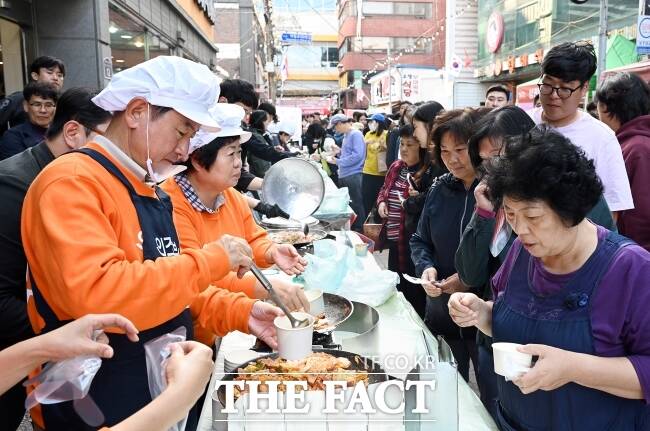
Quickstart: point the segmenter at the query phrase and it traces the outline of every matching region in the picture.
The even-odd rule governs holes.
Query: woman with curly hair
[[[503,264],[492,280],[494,301],[484,301],[473,293],[459,292],[452,295],[448,303],[450,316],[461,327],[474,326],[497,342],[520,343],[519,351],[537,358],[530,370],[519,374],[511,381],[498,377],[497,421],[502,430],[648,430],[650,423],[650,321],[647,305],[650,300],[650,254],[632,241],[591,222],[585,217],[602,196],[603,187],[592,162],[585,157],[584,152],[559,133],[543,127],[506,144],[501,156],[488,162],[486,179],[493,205],[504,208],[506,220],[517,236]]]

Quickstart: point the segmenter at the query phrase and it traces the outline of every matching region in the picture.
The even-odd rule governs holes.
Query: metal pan
[[[314,332],[327,333],[331,332],[348,319],[353,314],[354,306],[351,301],[341,296],[334,294],[323,292],[324,310],[325,316],[331,325],[324,329],[316,331]]]
[[[278,237],[278,235],[286,232],[295,232],[302,233],[302,229],[267,229],[266,231],[269,237],[274,243],[281,244],[290,244],[297,248],[306,246],[311,244],[315,241],[320,240],[326,237],[327,233],[325,231],[318,229],[312,229],[309,231],[310,241],[303,241],[291,243],[292,242],[283,242],[281,238]]]
[[[367,358],[354,353],[332,349],[324,349],[320,350],[313,350],[316,352],[322,352],[330,354],[335,357],[343,357],[349,359],[351,363],[349,370],[360,371],[365,371],[369,373],[374,373],[368,375],[368,384],[383,382],[389,380],[390,378],[381,367],[380,365]],[[212,395],[213,401],[219,400],[221,406],[225,406],[225,387],[221,386]],[[267,358],[274,359],[278,357],[278,352],[262,356],[255,359],[239,365],[234,369],[244,368],[260,359]],[[238,374],[236,371],[232,373],[225,374],[221,381],[233,381]]]

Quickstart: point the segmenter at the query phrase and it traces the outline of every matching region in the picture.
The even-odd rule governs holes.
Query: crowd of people
[[[529,113],[512,104],[510,91],[501,84],[488,88],[483,106],[447,109],[436,101],[402,105],[392,114],[334,111],[327,118],[315,113],[303,116],[302,151],[293,149],[294,125],[279,120],[275,106],[260,100],[252,84],[235,78],[219,83],[206,67],[175,57],[160,57],[118,73],[102,92],[76,87],[61,92],[67,67],[57,58],[41,57],[32,64],[29,84],[0,103],[0,193],[2,197],[0,239],[0,363],[15,359],[24,365],[1,377],[0,413],[13,430],[24,416],[23,377],[43,362],[93,352],[106,359],[89,393],[113,429],[136,429],[156,414],[160,424],[174,424],[180,414],[169,411],[169,399],[186,396],[189,430],[197,423],[196,401],[202,396],[209,373],[214,338],[235,330],[251,333],[275,347],[272,319],[282,312],[263,301],[268,293],[248,271],[253,263],[263,267],[274,264],[287,274],[301,274],[307,263],[292,246],[273,244],[253,216],[288,217],[277,205],[269,205],[257,195],[266,171],[278,161],[301,154],[319,163],[338,187],[347,187],[354,216],[351,228],[361,233],[365,222],[375,217],[382,220],[376,250],[388,250],[388,268],[400,274],[399,289],[431,330],[449,343],[462,377],[468,381],[472,363],[484,405],[502,429],[603,429],[646,429],[650,424],[650,321],[643,305],[650,294],[650,196],[644,188],[650,181],[650,86],[634,74],[618,73],[600,81],[594,95],[595,113],[583,107],[597,63],[592,45],[583,42],[558,44],[544,56],[535,107]],[[151,400],[142,344],[181,326],[186,329],[189,341],[174,347],[167,369],[168,395]],[[538,358],[532,370],[510,382],[494,373],[492,341],[516,342]],[[51,429],[86,429],[69,402],[42,406],[31,413],[36,427]],[[282,277],[270,277],[274,287],[291,309],[310,308],[302,290]],[[404,274],[421,277],[422,285],[406,281]],[[107,331],[96,343],[90,329]],[[177,378],[186,369],[193,369],[186,383]]]
[[[635,74],[613,73],[600,82],[589,105],[584,104],[597,63],[592,44],[580,42],[559,44],[545,55],[533,109],[527,112],[512,104],[508,88],[498,85],[488,88],[483,106],[447,110],[435,101],[412,105],[405,102],[394,115],[356,113],[351,118],[339,112],[330,118],[324,136],[334,139],[341,150],[326,161],[338,165],[338,185],[347,187],[357,218],[352,228],[362,232],[365,219],[375,213],[383,220],[376,249],[388,249],[388,268],[400,274],[399,288],[433,333],[442,336],[451,348],[463,378],[468,380],[472,362],[483,403],[502,429],[582,429],[589,414],[589,429],[602,429],[607,422],[617,429],[644,429],[649,423],[650,381],[650,338],[642,335],[650,323],[641,310],[650,289],[650,195],[643,188],[650,183],[650,86]],[[526,351],[540,357],[536,366],[522,378],[509,383],[495,374],[491,346],[492,340],[529,344]],[[425,282],[421,286],[408,282],[402,274],[417,275]],[[585,370],[573,374],[567,364]]]

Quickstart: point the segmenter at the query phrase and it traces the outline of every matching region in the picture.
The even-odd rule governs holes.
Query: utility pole
[[[392,86],[391,63],[391,51],[390,46],[391,42],[391,38],[389,38],[387,48],[387,60],[388,82],[388,102],[389,114],[392,114]]]
[[[597,73],[597,83],[606,69],[607,42],[608,20],[608,0],[600,0],[600,8],[599,31],[598,56]]]

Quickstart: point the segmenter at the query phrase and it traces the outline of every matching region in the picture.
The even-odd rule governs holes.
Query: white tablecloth
[[[360,354],[383,357],[396,353],[414,354],[420,356],[430,354],[432,349],[437,350],[437,341],[431,335],[424,323],[401,293],[397,291],[388,301],[376,308],[379,314],[378,337],[381,342],[374,346],[354,346],[355,349],[343,348]],[[213,421],[212,412],[212,394],[215,382],[224,375],[224,352],[250,348],[256,337],[238,332],[233,332],[217,342],[218,352],[215,367],[199,422],[198,431],[211,431],[224,422]],[[463,379],[459,375],[453,380],[457,381],[458,401],[459,430],[470,431],[497,430],[496,426],[477,396]],[[379,265],[370,253],[363,261],[365,270],[379,270]],[[421,429],[443,429],[444,427],[432,425],[422,422]],[[354,242],[361,241],[354,235],[350,235]],[[439,389],[446,390],[441,383]]]

